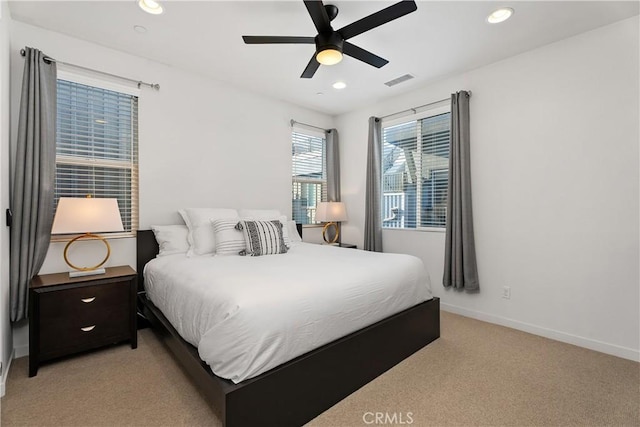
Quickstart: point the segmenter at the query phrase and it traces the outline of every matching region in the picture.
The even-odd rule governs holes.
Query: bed
[[[439,299],[433,298],[414,304],[410,299],[382,296],[383,305],[379,305],[381,319],[364,319],[366,326],[356,323],[361,316],[354,310],[357,330],[348,330],[346,335],[337,337],[306,329],[302,321],[296,329],[320,339],[312,349],[297,346],[293,353],[281,352],[287,339],[260,347],[256,354],[270,356],[266,358],[242,357],[251,351],[246,339],[238,338],[235,344],[229,333],[237,329],[240,337],[246,336],[243,324],[248,320],[240,315],[225,313],[220,323],[223,331],[205,346],[194,330],[208,331],[209,326],[195,326],[201,319],[183,319],[171,307],[165,306],[166,300],[175,300],[178,294],[171,295],[165,290],[173,288],[172,284],[158,285],[157,277],[169,262],[155,260],[148,271],[149,299],[144,288],[140,289],[141,310],[154,329],[165,342],[217,412],[226,426],[284,425],[300,425],[310,420],[339,401],[429,343],[439,337]],[[143,284],[145,267],[158,254],[158,245],[152,231],[140,230],[137,235],[139,283]],[[172,264],[185,264],[172,275],[174,281],[187,276],[190,287],[198,289],[196,276],[183,273],[194,266],[193,261],[178,260]],[[313,245],[304,244],[283,257],[304,262],[305,252],[314,251]],[[338,300],[332,300],[321,309],[306,315],[312,319],[337,304]],[[275,292],[275,299],[290,294],[292,283],[285,284],[281,293]],[[195,317],[215,318],[218,308]],[[388,310],[400,312],[388,315],[383,312],[385,305],[393,306]],[[232,364],[216,363],[216,357],[231,360]],[[222,356],[218,347],[237,352]],[[187,341],[209,348],[204,353]],[[337,308],[329,316],[352,310]],[[248,341],[261,343],[262,339],[249,338]],[[234,257],[233,262],[243,262],[242,257]],[[350,249],[332,248],[336,251],[354,251]],[[340,318],[338,324],[350,323]],[[156,306],[164,306],[165,313]],[[211,365],[219,376],[213,373]]]

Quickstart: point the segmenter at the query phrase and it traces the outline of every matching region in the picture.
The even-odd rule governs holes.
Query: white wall
[[[10,53],[9,40],[10,12],[6,1],[0,1],[0,171],[8,171],[8,152],[10,132],[10,87],[9,64]],[[0,227],[0,359],[2,366],[2,373],[0,377],[0,396],[4,395],[6,377],[11,359],[11,354],[13,349],[12,340],[12,331],[9,319],[10,312],[9,297],[9,230],[2,219]],[[9,207],[9,182],[7,173],[1,173],[0,178],[0,212]]]
[[[201,76],[63,35],[14,21],[11,26],[12,88],[20,88],[23,63],[18,51],[25,46],[35,47],[59,60],[137,79],[161,84],[160,92],[143,87],[139,102],[139,162],[140,228],[147,228],[152,224],[179,223],[178,209],[184,207],[222,207],[275,208],[290,216],[291,145],[289,120],[293,119],[327,128],[334,127],[331,117],[283,102],[259,96]],[[112,254],[108,265],[128,264],[135,268],[135,241],[131,239],[111,240]],[[62,257],[63,243],[53,243],[40,273],[67,271]],[[28,343],[27,327],[22,327],[15,331],[14,344],[17,356],[26,354]],[[97,246],[99,253],[87,251],[86,257],[88,265],[103,253],[103,249]],[[12,110],[17,111],[19,102],[17,89],[12,98]],[[84,258],[73,259],[80,265]]]
[[[430,271],[434,293],[441,298],[445,309],[632,359],[639,360],[640,337],[639,246],[639,45],[638,16],[454,77],[425,86],[419,90],[335,118],[341,137],[342,198],[349,210],[349,222],[343,225],[343,241],[363,244],[367,117],[382,116],[448,97],[457,90],[471,90],[471,136],[474,221],[481,291],[478,295],[446,290],[442,286],[444,233],[384,230],[383,243],[385,251],[413,254],[422,258]],[[501,299],[502,286],[511,286],[511,300]]]
[[[430,270],[435,295],[442,297],[443,308],[637,360],[639,346],[638,201],[638,18],[634,18],[562,41],[474,71],[425,86],[420,90],[338,117],[334,123],[330,117],[250,93],[177,69],[17,22],[11,22],[12,112],[17,110],[22,64],[18,50],[28,44],[62,60],[162,84],[159,93],[144,88],[140,99],[140,201],[141,227],[178,221],[175,210],[185,206],[272,207],[288,212],[290,205],[290,143],[288,122],[290,118],[324,127],[337,126],[341,134],[342,189],[350,220],[343,225],[343,242],[363,244],[367,117],[381,116],[443,98],[460,89],[472,90],[472,163],[475,224],[482,292],[477,295],[446,291],[441,286],[444,234],[385,230],[384,243],[387,251],[420,255]],[[113,253],[110,264],[135,264],[135,244],[130,238],[112,241]],[[53,244],[41,272],[65,271],[60,244]],[[25,354],[28,340],[25,327],[16,331],[14,345],[18,353]],[[511,300],[500,299],[502,286],[511,286]],[[3,168],[2,181],[7,182],[7,168]]]

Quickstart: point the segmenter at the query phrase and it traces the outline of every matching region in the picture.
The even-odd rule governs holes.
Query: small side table
[[[31,281],[29,293],[29,377],[36,376],[40,363],[56,358],[124,341],[130,341],[132,350],[137,347],[136,312],[137,274],[130,266],[108,267],[105,274],[72,278],[66,273],[60,273],[35,276]]]
[[[357,249],[357,245],[353,244],[345,243],[341,243],[337,244],[333,244],[333,246],[336,246],[344,248],[348,248]]]

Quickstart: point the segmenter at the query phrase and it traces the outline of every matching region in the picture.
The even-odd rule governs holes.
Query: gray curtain
[[[381,153],[382,149],[381,140],[381,119],[374,117],[369,117],[369,124],[368,151],[367,161],[366,182],[365,223],[364,249],[370,251],[382,252],[382,241],[381,188]]]
[[[340,178],[339,138],[338,133],[336,129],[330,129],[325,131],[326,145],[326,161],[327,183],[327,201],[336,202],[341,201]],[[332,240],[334,237],[333,229],[331,227],[328,231],[328,238]],[[339,235],[339,242],[341,239]]]
[[[337,129],[330,129],[325,132],[326,138],[326,160],[327,182],[327,201],[340,202],[340,170],[339,147],[339,139]]]
[[[25,60],[17,137],[13,167],[11,205],[13,220],[10,232],[10,282],[11,320],[15,322],[27,318],[29,282],[41,267],[48,249],[53,218],[56,142],[56,62],[44,61],[45,55],[37,49],[25,48]]]
[[[469,102],[470,94],[464,90],[451,95],[451,140],[446,229],[445,260],[443,283],[444,287],[451,287],[468,291],[479,291],[479,285],[475,247],[473,225],[470,162],[470,129]]]

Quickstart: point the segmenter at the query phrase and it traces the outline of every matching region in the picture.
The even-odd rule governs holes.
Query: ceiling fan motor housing
[[[336,31],[331,32],[323,33],[318,34],[315,38],[316,49],[316,53],[329,49],[336,50],[342,53],[344,40],[341,35]]]

